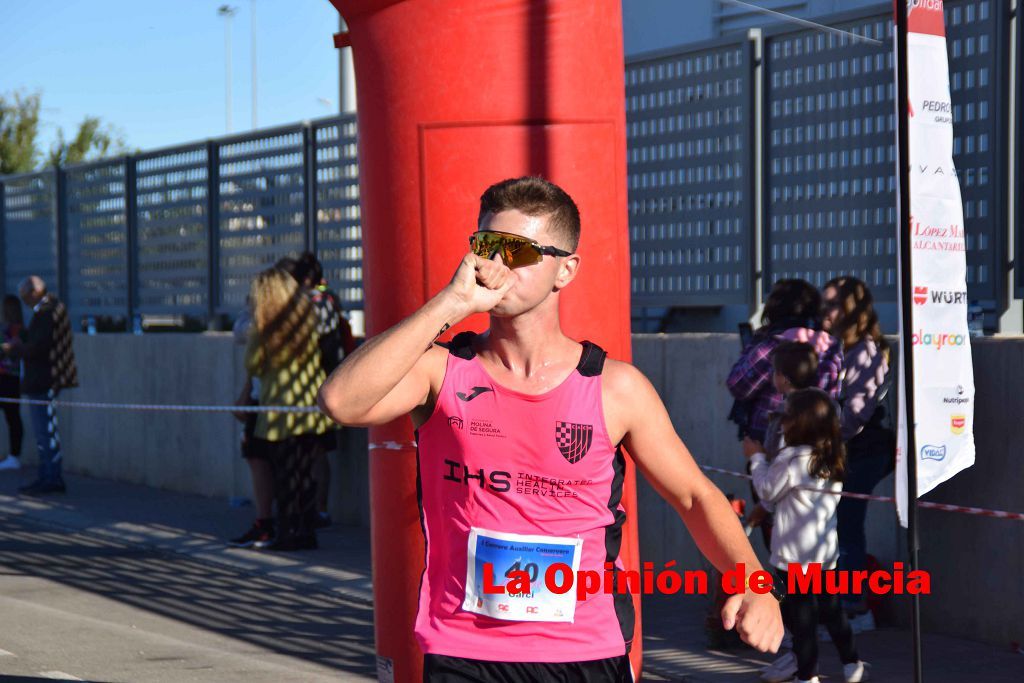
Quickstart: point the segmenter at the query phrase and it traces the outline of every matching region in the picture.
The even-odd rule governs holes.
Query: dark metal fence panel
[[[3,250],[4,261],[3,268],[5,293],[15,293],[19,282],[30,274],[42,277],[52,291],[59,291],[60,287],[58,276],[58,242],[56,213],[56,175],[52,170],[38,173],[5,177],[2,181],[4,186],[2,210],[4,215]]]
[[[346,309],[362,309],[364,300],[362,283],[363,277],[362,240],[359,192],[356,121],[355,115],[346,115],[336,120],[314,124],[313,128],[315,163],[315,238],[318,257],[323,265],[326,279],[340,296]]]
[[[124,158],[74,167],[66,169],[66,246],[67,304],[73,317],[96,316],[127,317],[129,313],[128,282],[128,230],[126,216],[125,176],[126,164]]]
[[[989,302],[991,309],[1006,296],[1005,236],[1008,217],[1004,192],[1006,176],[1006,158],[1005,115],[1009,94],[1009,73],[1006,62],[1009,51],[1009,4],[1001,0],[951,0],[945,4],[954,136],[954,163],[962,194],[967,248],[968,293],[971,299]],[[911,179],[923,173],[936,173],[938,169],[912,168]]]
[[[827,20],[828,25],[880,42],[873,43],[815,30],[784,28],[766,35],[764,43],[764,221],[763,258],[766,285],[783,278],[804,278],[819,286],[836,275],[852,274],[865,280],[878,300],[895,300],[897,280],[894,137],[894,91],[891,8],[888,14],[851,14]]]
[[[1014,123],[1015,127],[1015,146],[1014,155],[1015,159],[1014,186],[1011,190],[1014,203],[1014,234],[1015,257],[1014,261],[1015,283],[1015,297],[1024,299],[1024,193],[1020,189],[1024,183],[1024,13],[1018,4],[1015,29],[1016,37],[1016,90]]]
[[[295,256],[306,248],[306,226],[303,126],[292,126],[224,140],[219,147],[219,256],[220,286],[216,311],[233,314],[243,308],[252,278],[284,256]]]
[[[753,273],[752,235],[753,227],[752,134],[752,58],[749,40],[710,43],[683,51],[667,51],[631,58],[626,65],[626,93],[629,201],[633,304],[634,308],[748,303],[751,297]]]
[[[768,283],[784,277],[803,277],[819,285],[837,274],[851,273],[867,281],[879,301],[896,300],[894,121],[891,7],[883,6],[868,14],[850,14],[826,20],[829,25],[882,42],[873,44],[807,29],[770,31],[765,40],[765,232],[764,261]],[[949,0],[946,11],[954,135],[954,163],[963,195],[967,251],[969,297],[996,305],[1004,286],[1006,212],[998,193],[1006,178],[1003,112],[1007,102],[1005,58],[1008,49],[1007,8],[996,0]],[[916,166],[910,180],[921,174],[954,171]]]
[[[208,201],[208,164],[207,145],[201,144],[144,154],[138,157],[135,168],[137,265],[135,270],[136,314],[180,314],[201,316],[207,314],[209,286]]]

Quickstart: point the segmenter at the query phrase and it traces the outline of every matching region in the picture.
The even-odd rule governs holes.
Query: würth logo
[[[929,300],[933,304],[963,304],[967,303],[967,295],[966,291],[945,290],[931,290],[927,287],[921,287],[915,286],[913,299],[915,304],[920,305],[926,304]]]
[[[461,400],[467,402],[471,401],[478,396],[484,393],[493,391],[493,388],[476,386],[472,388],[472,392],[468,395],[462,392],[456,392],[456,396]]]
[[[556,425],[556,442],[561,453],[569,463],[574,464],[582,459],[588,452],[592,442],[593,425],[563,422],[559,421]]]

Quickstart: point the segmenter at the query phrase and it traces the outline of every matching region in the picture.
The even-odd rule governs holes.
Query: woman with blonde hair
[[[252,325],[246,353],[246,368],[252,377],[259,380],[259,406],[315,407],[317,391],[326,378],[320,362],[315,313],[309,299],[286,270],[275,267],[259,273],[251,285]],[[316,520],[315,493],[311,469],[322,448],[322,436],[329,428],[328,419],[318,411],[306,412],[260,412],[256,423],[255,436],[263,441],[273,475],[275,500],[277,505],[276,537],[268,549],[285,551],[317,548],[315,525]]]
[[[864,282],[854,277],[844,276],[833,279],[823,287],[823,328],[842,341],[844,349],[844,376],[841,391],[841,434],[847,445],[847,472],[844,483],[844,491],[867,494],[894,469],[895,457],[894,416],[886,399],[890,385],[890,349],[882,333],[870,290]],[[837,523],[840,568],[846,570],[865,570],[867,566],[865,523],[867,501],[843,497],[838,506]],[[845,604],[855,632],[874,630],[874,617],[861,597],[849,596]]]

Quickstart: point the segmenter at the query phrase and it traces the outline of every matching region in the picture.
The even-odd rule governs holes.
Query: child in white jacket
[[[770,563],[776,568],[778,587],[787,586],[789,565],[798,564],[805,570],[815,562],[824,570],[834,570],[838,555],[835,516],[845,464],[845,455],[835,403],[825,392],[814,388],[795,391],[788,396],[780,420],[785,446],[769,464],[764,453],[746,447],[745,454],[750,458],[754,489],[760,497],[774,506],[774,526],[772,530]],[[868,681],[868,667],[858,656],[853,634],[837,596],[826,593],[817,594],[788,593],[782,604],[783,619],[793,636],[793,650],[797,659],[797,681],[817,683],[817,628],[819,617],[828,630],[844,665],[844,677],[847,683]]]

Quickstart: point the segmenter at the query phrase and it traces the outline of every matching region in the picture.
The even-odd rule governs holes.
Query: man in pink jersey
[[[497,182],[482,195],[477,231],[450,284],[410,317],[364,344],[342,363],[320,390],[320,408],[339,423],[356,426],[383,424],[409,413],[417,429],[420,503],[427,553],[415,629],[424,655],[424,679],[430,681],[632,681],[628,658],[634,618],[630,595],[600,591],[577,601],[576,592],[549,592],[543,577],[553,565],[604,573],[606,565],[620,570],[621,527],[626,519],[621,502],[625,448],[653,485],[676,509],[706,557],[721,571],[743,562],[750,572],[762,569],[727,500],[702,473],[675,431],[659,395],[644,375],[628,363],[608,359],[597,345],[568,338],[559,325],[559,294],[578,274],[580,222],[577,206],[563,190],[541,178],[528,177]],[[745,641],[762,651],[777,651],[783,632],[777,599],[748,591],[729,598],[721,614],[726,629],[735,626]],[[490,313],[490,328],[483,334],[463,333],[444,346],[432,343],[448,328],[476,312]],[[526,572],[531,581],[529,594],[499,594],[484,589],[515,571]]]

